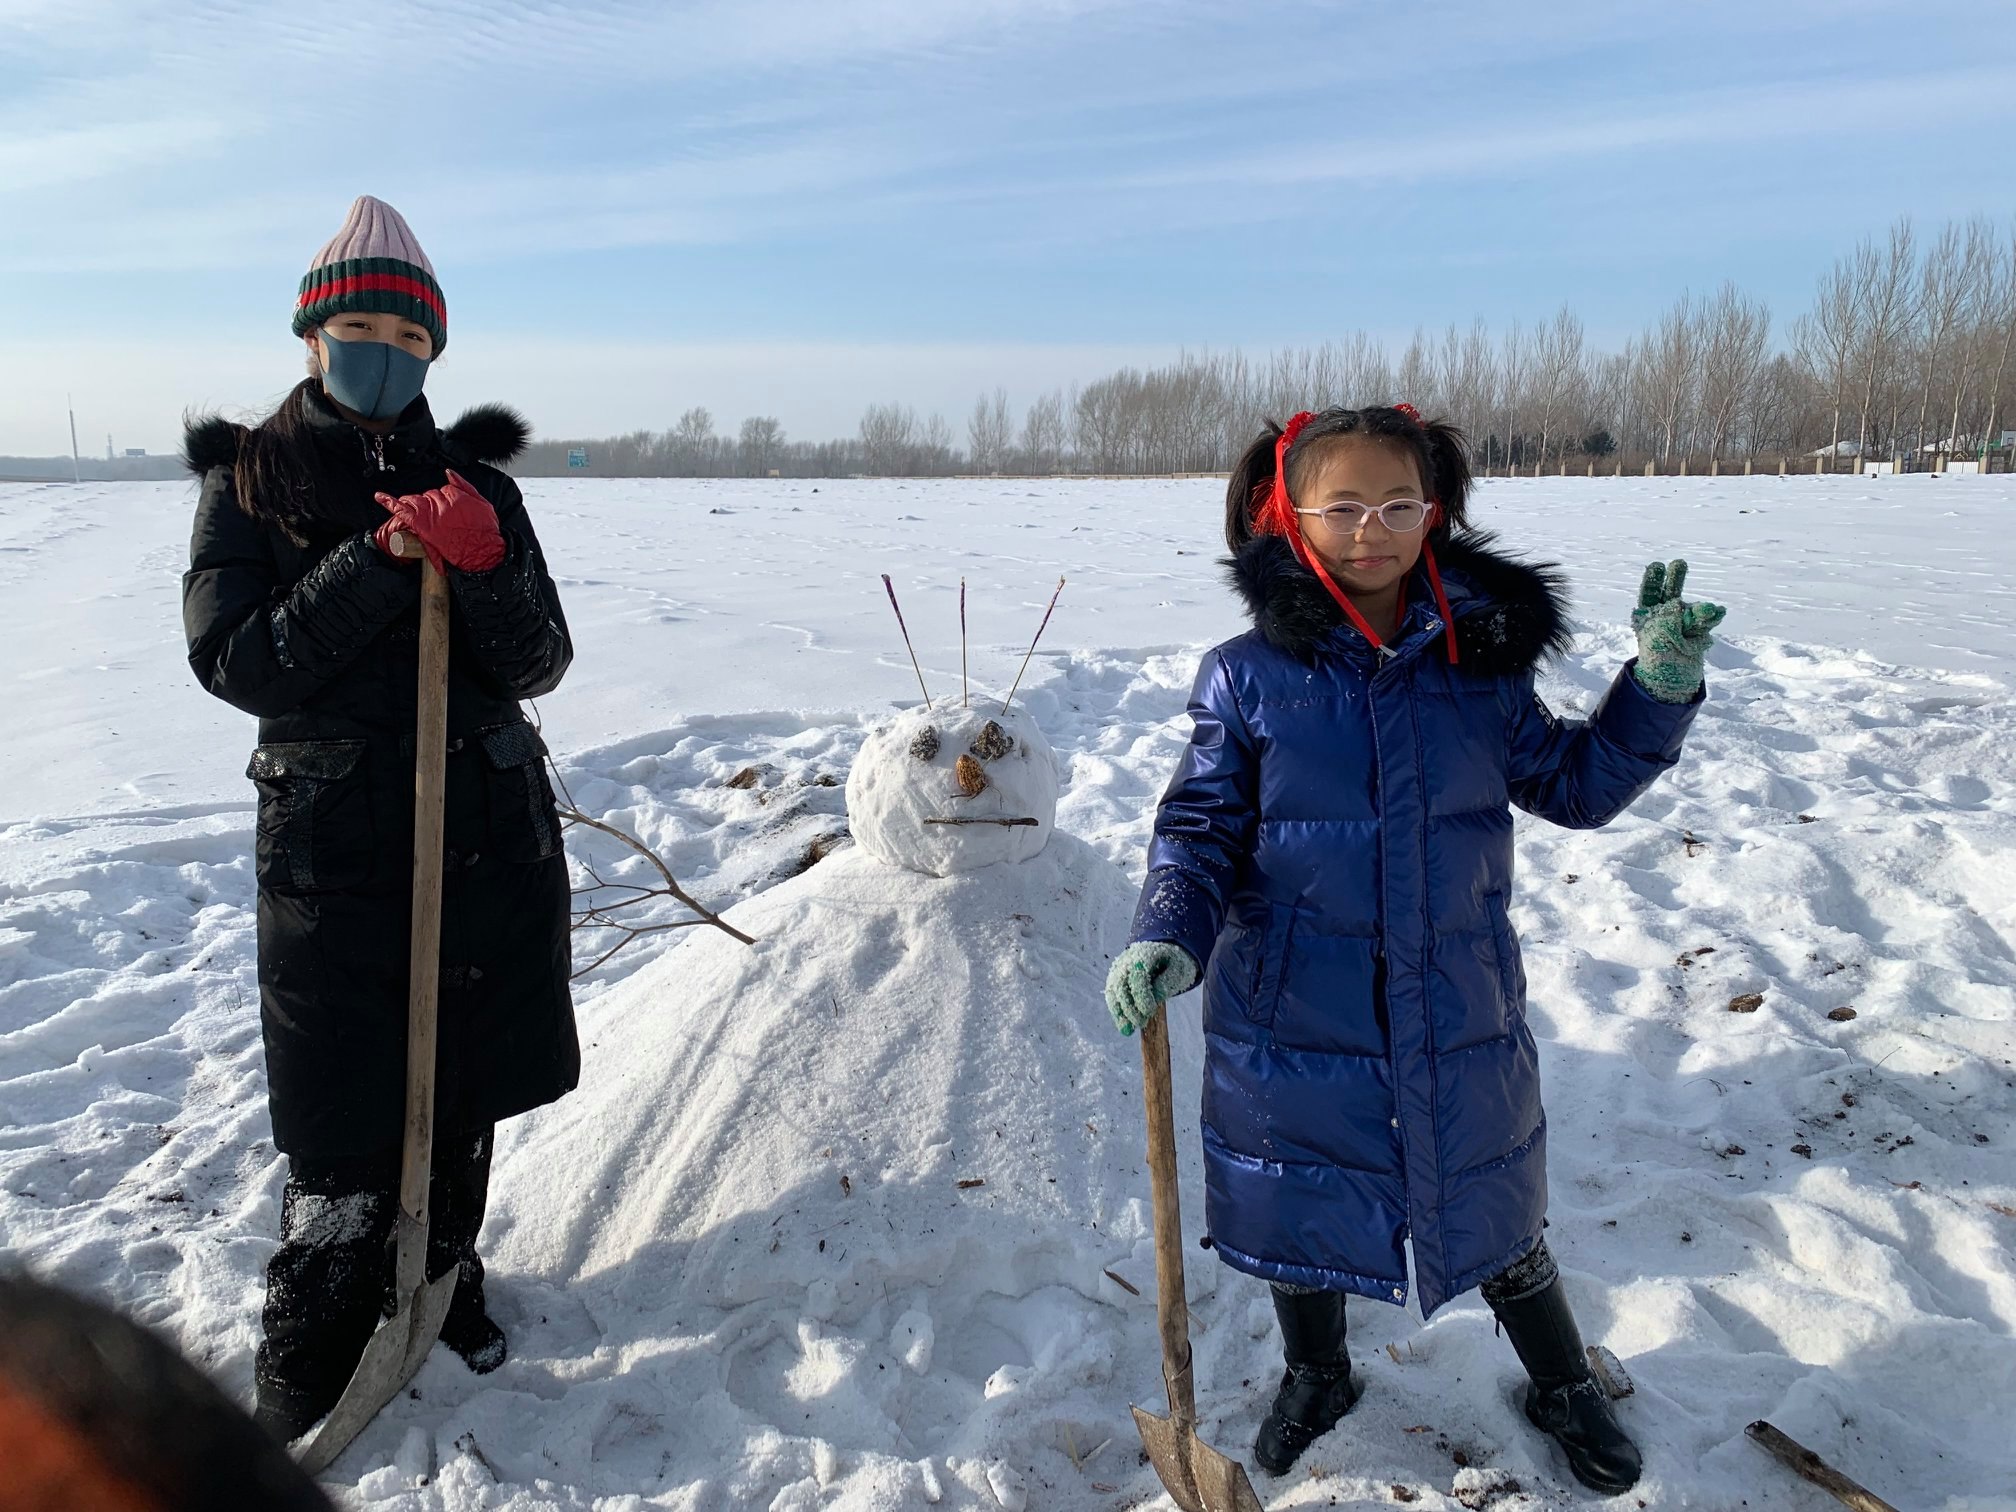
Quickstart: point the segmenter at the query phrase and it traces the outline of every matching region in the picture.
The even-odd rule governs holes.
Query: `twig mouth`
[[[971,817],[926,818],[922,822],[928,825],[968,826],[975,825],[992,825],[1004,827],[1040,827],[1040,820],[1025,816],[1016,818]]]

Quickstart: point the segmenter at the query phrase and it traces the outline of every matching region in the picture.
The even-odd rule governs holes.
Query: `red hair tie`
[[[1401,402],[1392,407],[1419,428],[1424,425],[1422,418],[1417,409],[1409,403]]]

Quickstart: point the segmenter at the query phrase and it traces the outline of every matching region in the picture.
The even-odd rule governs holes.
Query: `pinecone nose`
[[[981,764],[969,754],[962,754],[955,763],[955,777],[962,794],[969,798],[977,797],[986,790],[989,784],[985,771]]]

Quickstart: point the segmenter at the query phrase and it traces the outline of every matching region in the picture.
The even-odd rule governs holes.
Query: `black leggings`
[[[283,1199],[280,1246],[269,1262],[257,1372],[260,1382],[320,1397],[340,1394],[391,1299],[394,1259],[391,1238],[398,1205],[399,1155],[394,1151],[379,1156],[326,1159],[292,1158]],[[431,1184],[427,1276],[434,1280],[460,1266],[455,1308],[481,1307],[484,1270],[474,1248],[486,1208],[494,1129],[486,1128],[436,1141]]]
[[[1482,1282],[1479,1289],[1486,1302],[1494,1308],[1527,1299],[1547,1289],[1558,1277],[1558,1267],[1544,1239],[1523,1257],[1495,1276]],[[1311,1295],[1325,1289],[1273,1281],[1272,1289],[1285,1296]]]

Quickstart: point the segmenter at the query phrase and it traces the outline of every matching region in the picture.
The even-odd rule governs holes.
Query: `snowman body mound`
[[[1060,782],[1057,758],[1034,719],[1022,710],[945,705],[907,710],[870,734],[852,766],[847,786],[848,823],[859,847],[886,864],[939,877],[1002,863],[1026,861],[1042,852],[1053,833]]]
[[[955,721],[941,711],[904,715],[876,734],[848,783],[856,845],[728,910],[755,947],[703,928],[580,1010],[584,1073],[575,1093],[504,1127],[491,1191],[492,1276],[511,1276],[542,1325],[513,1335],[526,1359],[544,1347],[622,1360],[623,1411],[639,1421],[685,1424],[710,1465],[737,1466],[709,1506],[813,1506],[845,1512],[937,1501],[941,1465],[948,1507],[994,1507],[983,1473],[998,1459],[1027,1466],[1055,1453],[1057,1413],[1087,1421],[1157,1389],[1153,1234],[1137,1041],[1118,1035],[1102,1003],[1105,972],[1127,939],[1137,889],[1120,869],[1076,836],[1053,831],[1056,761],[1031,720]],[[1195,1129],[1203,1047],[1193,999],[1169,1015],[1179,1128]],[[924,825],[927,817],[1035,817],[1035,826]],[[539,1441],[553,1409],[528,1395],[522,1433]],[[967,754],[994,779],[970,797],[956,769]],[[1187,1188],[1202,1193],[1196,1138],[1182,1139]],[[656,1433],[640,1437],[640,1475],[656,1475]],[[1216,1287],[1216,1266],[1192,1266],[1193,1296]],[[592,1398],[601,1369],[568,1360]],[[926,758],[910,750],[929,727],[939,747]]]

